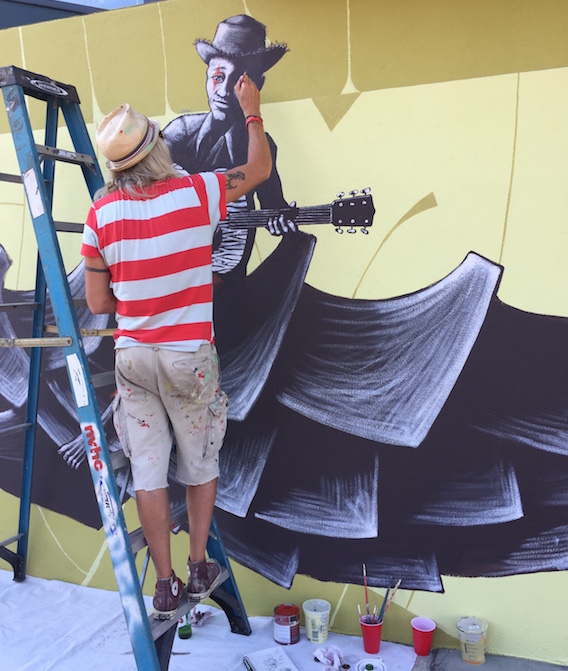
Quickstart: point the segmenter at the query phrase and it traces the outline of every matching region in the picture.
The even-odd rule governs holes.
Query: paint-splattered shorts
[[[116,353],[115,373],[118,393],[114,405],[114,422],[122,447],[131,462],[134,488],[150,491],[168,486],[167,477],[174,438],[177,462],[176,479],[187,485],[200,485],[215,479],[219,475],[218,454],[225,436],[228,398],[220,388],[220,372],[217,354],[214,345],[205,344],[196,352],[181,352],[153,347],[140,346],[118,349]]]

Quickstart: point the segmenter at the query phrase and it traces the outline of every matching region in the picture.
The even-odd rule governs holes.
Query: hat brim
[[[160,128],[160,122],[149,120],[148,134],[141,145],[128,156],[118,161],[107,160],[106,164],[108,169],[114,171],[122,171],[135,165],[148,155],[154,146],[159,136]]]
[[[215,47],[207,40],[196,40],[194,45],[200,57],[206,64],[213,58],[223,58],[235,62],[250,60],[254,60],[259,62],[262,74],[275,65],[284,55],[288,51],[288,47],[284,44],[277,43],[256,51],[236,54],[223,51]]]

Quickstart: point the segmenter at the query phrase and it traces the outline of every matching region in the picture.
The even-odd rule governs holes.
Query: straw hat
[[[106,116],[99,125],[96,135],[96,141],[103,154],[107,159],[107,166],[110,170],[119,171],[131,167],[143,159],[152,149],[159,135],[160,127],[158,122],[149,120],[146,116],[133,110],[128,104],[122,104]]]
[[[196,50],[203,61],[207,63],[214,57],[219,57],[234,61],[244,59],[253,59],[257,62],[261,73],[265,72],[279,61],[289,48],[284,44],[276,43],[266,46],[266,26],[248,15],[237,15],[226,19],[219,24],[212,42],[208,40],[197,40],[195,44]]]

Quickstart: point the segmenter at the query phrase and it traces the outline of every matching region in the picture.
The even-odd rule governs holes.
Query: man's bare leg
[[[158,579],[169,578],[172,574],[172,570],[170,546],[170,510],[168,490],[164,488],[149,491],[143,490],[136,490],[136,498],[139,517],[155,568]]]
[[[191,561],[198,562],[205,560],[206,547],[209,535],[215,500],[217,487],[217,478],[207,483],[200,485],[186,487],[186,499],[189,527]]]

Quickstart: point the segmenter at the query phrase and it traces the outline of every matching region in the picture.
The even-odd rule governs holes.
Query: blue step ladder
[[[22,347],[31,349],[26,423],[10,427],[2,433],[25,432],[18,534],[0,542],[0,558],[11,564],[16,582],[26,578],[32,484],[42,347],[62,347],[84,444],[138,671],[167,671],[178,622],[195,604],[184,595],[174,619],[164,621],[147,614],[141,587],[148,563],[148,553],[140,579],[135,562],[135,554],[147,545],[140,529],[128,534],[122,507],[126,486],[119,492],[114,471],[124,465],[122,452],[110,453],[94,389],[115,381],[112,373],[91,375],[58,241],[57,231],[82,231],[84,225],[53,221],[52,213],[55,167],[57,161],[80,165],[91,199],[104,182],[80,108],[79,95],[74,87],[13,66],[0,67],[0,82],[21,175],[0,174],[0,180],[23,183],[38,245],[38,254],[34,302],[4,305],[0,309],[24,308],[33,310],[31,338],[0,338],[0,347]],[[251,629],[214,516],[207,545],[208,555],[219,561],[226,579],[210,596],[225,612],[233,633],[250,635]],[[45,145],[35,144],[25,96],[46,102]],[[56,148],[58,125],[64,120],[75,151]],[[172,511],[172,529],[187,529],[187,516],[184,506]],[[50,335],[44,324],[47,300],[51,303],[56,322],[56,335]],[[17,542],[16,552],[7,548]]]

